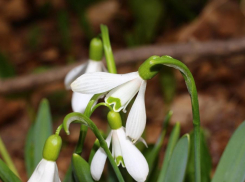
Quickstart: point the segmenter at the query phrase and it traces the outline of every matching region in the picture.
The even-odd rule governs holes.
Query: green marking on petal
[[[114,108],[115,110],[119,110],[120,109],[122,105],[121,106],[121,102],[119,98],[110,97],[105,101],[109,104],[114,104]]]
[[[125,164],[122,156],[117,156],[116,159],[116,163],[118,167],[120,164],[121,163],[124,168],[125,166]]]

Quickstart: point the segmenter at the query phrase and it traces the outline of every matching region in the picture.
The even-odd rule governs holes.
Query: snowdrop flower
[[[81,76],[76,79],[71,85],[71,87],[74,92],[78,92],[84,94],[96,94],[109,91],[105,98],[105,102],[113,106],[113,111],[118,112],[122,110],[126,113],[126,107],[137,93],[138,93],[137,97],[133,105],[128,117],[126,125],[126,135],[136,141],[140,138],[144,130],[146,123],[146,119],[145,102],[144,98],[146,86],[146,81],[142,79],[138,72],[136,72],[125,74],[114,74],[102,72],[98,72],[94,73],[88,73]]]
[[[43,158],[39,163],[33,173],[28,182],[61,182],[58,173],[58,169],[55,161],[57,160],[60,150],[62,143],[61,137],[58,135],[51,135],[47,140],[44,147],[43,152]]]
[[[110,144],[110,143],[112,139],[112,156],[114,157],[115,161],[118,166],[121,164],[124,167],[126,167],[126,169],[131,176],[132,176],[134,180],[141,182],[145,181],[149,172],[149,168],[146,160],[142,154],[127,136],[122,125],[120,114],[116,112],[112,111],[110,111],[107,116],[109,124],[112,130],[111,131],[106,140],[109,148]],[[94,180],[98,181],[101,177],[107,156],[105,152],[102,148],[99,148],[95,154],[92,160],[90,168],[92,176]]]
[[[90,44],[90,59],[85,63],[78,66],[73,69],[66,75],[64,83],[66,87],[66,89],[70,89],[70,85],[76,78],[85,73],[106,71],[106,70],[101,60],[103,55],[103,48],[102,41],[98,38],[93,38]],[[79,112],[83,113],[88,103],[94,94],[84,94],[76,92],[74,92],[72,96],[72,108],[74,112]]]

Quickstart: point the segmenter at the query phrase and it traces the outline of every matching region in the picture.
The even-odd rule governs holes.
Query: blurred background
[[[30,126],[34,123],[39,103],[43,97],[49,100],[54,130],[62,122],[65,115],[71,112],[71,91],[66,90],[63,83],[64,74],[76,64],[88,58],[88,49],[89,41],[100,33],[100,24],[106,24],[109,28],[111,43],[113,51],[136,49],[141,46],[154,46],[157,50],[158,46],[165,45],[170,51],[169,55],[177,58],[187,64],[194,76],[199,96],[201,124],[205,131],[214,170],[231,135],[245,117],[245,17],[245,0],[150,0],[127,0],[123,1],[109,0],[68,0],[53,0],[49,1],[41,0],[0,0],[0,135],[16,166],[23,181],[27,180],[24,155],[25,139]],[[154,143],[157,139],[161,130],[162,121],[168,110],[172,109],[174,113],[171,122],[171,126],[178,121],[182,124],[182,134],[192,131],[192,119],[190,99],[183,79],[180,73],[171,69],[164,68],[158,76],[148,82],[146,93],[147,126],[145,136],[147,143]],[[79,125],[71,125],[71,136],[66,136],[62,131],[63,147],[58,162],[61,179],[63,179],[70,162],[70,158],[76,144],[79,134]],[[138,60],[137,55],[122,54],[117,56],[121,61],[117,72],[122,73],[136,71],[143,60]],[[106,110],[100,109],[93,114],[92,119],[100,129],[106,131]],[[82,156],[87,159],[95,137],[89,130]],[[202,56],[184,45],[198,45],[202,51],[202,45],[208,42],[211,48]],[[219,53],[219,47],[211,43],[218,40],[223,41],[227,48]],[[186,54],[180,52],[174,53],[179,44],[183,46],[183,51],[191,52]],[[243,45],[240,51],[232,51],[238,45]],[[165,144],[162,150],[162,155],[165,149]],[[28,83],[22,83],[24,79]],[[14,84],[19,84],[18,88]],[[45,73],[49,73],[50,77]]]

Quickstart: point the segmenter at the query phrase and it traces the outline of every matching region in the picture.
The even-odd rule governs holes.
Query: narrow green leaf
[[[201,181],[204,182],[210,182],[211,180],[210,176],[212,167],[212,161],[211,156],[209,152],[205,136],[203,130],[201,130],[201,170]],[[190,134],[190,142],[191,144],[189,161],[188,162],[186,174],[185,178],[185,182],[195,182],[195,170],[193,167],[195,162],[194,155],[194,133],[193,130]]]
[[[63,182],[73,182],[72,172],[72,168],[71,165],[70,165],[65,175]]]
[[[4,182],[21,182],[21,180],[10,170],[4,162],[0,159],[0,179]]]
[[[74,153],[72,157],[72,164],[73,174],[76,182],[94,182],[91,175],[90,171],[90,167],[88,163],[80,156],[79,155]]]
[[[40,161],[42,158],[42,154],[44,145],[47,138],[51,135],[52,135],[52,122],[50,110],[48,100],[44,99],[40,103],[37,116],[34,126],[34,142],[34,166],[38,166],[37,165]]]
[[[32,173],[33,172],[35,167],[34,164],[34,143],[33,141],[34,137],[33,133],[34,129],[34,125],[32,125],[29,130],[27,136],[25,146],[25,163],[28,177],[30,177]]]
[[[173,113],[174,112],[170,111],[165,118],[163,124],[162,131],[157,141],[153,147],[149,147],[146,151],[148,152],[144,153],[144,154],[149,166],[149,171],[148,178],[147,182],[148,181],[151,179],[151,175],[154,170],[155,170],[157,165],[158,165],[158,161],[159,153],[163,143],[167,128],[171,117]]]
[[[164,179],[167,169],[170,160],[174,149],[179,137],[180,133],[180,124],[178,123],[176,123],[174,127],[172,132],[171,133],[168,143],[166,151],[164,158],[164,159],[161,169],[160,174],[158,178],[158,182],[162,182]]]
[[[190,139],[188,134],[186,134],[179,140],[175,147],[167,169],[166,175],[164,179],[164,182],[183,182],[186,169],[188,160],[189,152]]]
[[[245,139],[244,141],[245,135],[245,122],[243,122],[238,128],[232,136],[221,158],[216,171],[212,180],[212,182],[244,182],[245,178]]]

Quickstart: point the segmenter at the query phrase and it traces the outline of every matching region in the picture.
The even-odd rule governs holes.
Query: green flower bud
[[[89,58],[92,60],[97,61],[101,61],[103,56],[103,44],[101,39],[99,38],[93,38],[90,43],[89,54]]]
[[[148,80],[154,77],[159,71],[161,67],[159,65],[155,65],[152,63],[152,59],[153,60],[161,57],[157,56],[151,56],[151,57],[147,59],[144,63],[142,63],[138,70],[138,72],[141,78],[145,80]]]
[[[43,149],[43,158],[50,161],[56,161],[59,155],[62,144],[62,140],[60,136],[55,134],[56,135],[52,135],[47,139]]]
[[[107,116],[107,118],[110,128],[114,130],[118,129],[122,127],[122,122],[120,114],[118,112],[110,111]]]

